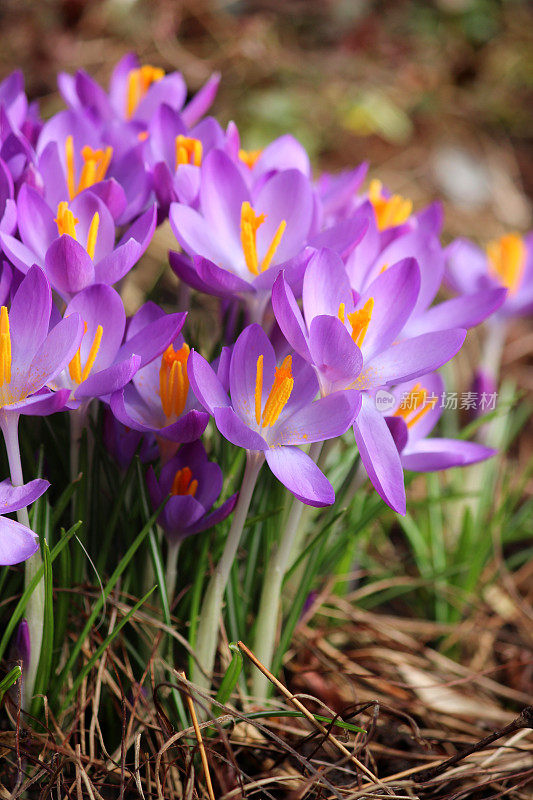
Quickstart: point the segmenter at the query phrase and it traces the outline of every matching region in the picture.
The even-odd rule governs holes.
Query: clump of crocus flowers
[[[431,471],[478,462],[494,452],[481,443],[430,436],[442,412],[443,378],[436,372],[460,350],[469,328],[487,320],[493,349],[500,347],[507,319],[533,309],[533,236],[510,232],[481,248],[463,239],[441,247],[442,212],[438,204],[417,211],[409,199],[390,192],[375,178],[365,188],[366,165],[314,180],[305,148],[288,134],[257,150],[245,150],[235,123],[224,128],[208,114],[220,80],[215,74],[188,103],[184,77],[126,56],[115,68],[106,90],[83,71],[58,77],[66,108],[44,122],[26,98],[20,72],[0,84],[0,418],[11,473],[0,484],[0,514],[18,513],[18,521],[0,517],[0,564],[26,563],[27,584],[41,566],[38,531],[31,531],[27,509],[48,487],[46,479],[22,475],[18,430],[20,415],[69,414],[71,437],[71,477],[78,475],[78,443],[98,404],[105,406],[105,443],[124,471],[137,451],[147,463],[146,484],[167,548],[167,593],[173,597],[178,551],[193,536],[212,537],[215,526],[232,514],[222,553],[209,578],[201,606],[196,642],[197,682],[208,687],[213,670],[224,594],[260,471],[268,468],[289,493],[291,508],[265,575],[255,632],[255,652],[268,668],[272,663],[283,579],[297,541],[302,507],[333,505],[336,493],[319,459],[324,444],[353,431],[360,458],[358,469],[395,513],[406,514],[404,470]],[[177,242],[168,259],[183,287],[216,297],[225,340],[210,343],[210,358],[192,345],[186,309],[162,309],[150,300],[127,320],[119,285],[149,247],[154,231],[167,217]],[[25,629],[31,655],[25,667],[25,706],[31,699],[41,644],[43,600],[39,583],[27,604]],[[213,437],[221,437],[246,452],[244,473],[236,492],[226,493],[222,468],[214,461]],[[453,295],[434,302],[444,281]],[[259,677],[253,693],[264,696],[265,686]]]

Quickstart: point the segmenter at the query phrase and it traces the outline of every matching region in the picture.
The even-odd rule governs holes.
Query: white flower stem
[[[181,543],[179,539],[172,541],[169,538],[168,542],[166,570],[165,573],[165,580],[167,596],[169,607],[171,607],[173,603],[178,571],[177,568],[179,551]]]
[[[27,621],[30,644],[30,657],[23,683],[23,708],[28,711],[32,699],[40,656],[43,636],[45,592],[44,576],[39,582],[30,596],[25,611],[25,617]],[[8,459],[12,484],[17,487],[24,484],[18,435],[18,428],[19,414],[3,413],[0,423],[3,432]],[[25,561],[25,588],[29,585],[43,563],[40,550]],[[18,522],[30,528],[27,507],[17,510]]]
[[[192,674],[192,681],[198,686],[204,689],[209,688],[217,648],[219,623],[225,589],[228,581],[232,565],[239,545],[257,478],[264,459],[264,453],[257,451],[247,451],[246,465],[238,500],[235,508],[231,525],[222,556],[210,580],[202,603],[195,647],[196,662]]]
[[[486,335],[480,361],[480,368],[491,376],[494,381],[498,381],[502,356],[507,332],[507,324],[505,320],[491,320],[486,326]]]
[[[267,669],[271,668],[274,654],[279,613],[281,606],[283,581],[293,554],[298,551],[302,532],[301,520],[305,505],[297,499],[293,498],[281,539],[273,551],[268,562],[264,578],[255,632],[253,651],[255,655]],[[270,681],[258,670],[254,670],[252,685],[252,695],[260,700],[266,700]],[[319,458],[323,442],[311,444],[309,455],[315,463]]]

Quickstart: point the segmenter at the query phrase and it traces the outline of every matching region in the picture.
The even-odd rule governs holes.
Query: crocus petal
[[[398,451],[385,419],[376,409],[372,398],[365,394],[363,398],[362,406],[353,426],[355,438],[363,464],[374,487],[383,500],[397,512],[403,515],[406,513],[406,502],[402,467]]]
[[[58,235],[58,228],[54,221],[54,216],[49,206],[38,192],[31,186],[23,183],[17,199],[18,213],[18,223],[20,236],[24,244],[38,256],[39,260],[44,260],[46,252],[51,243]]]
[[[245,293],[255,292],[253,286],[245,280],[218,266],[209,260],[201,257],[193,256],[193,263],[203,284],[209,288],[209,293],[221,296],[232,296],[240,292]]]
[[[191,495],[179,495],[177,496],[171,496],[167,502],[161,514],[161,521],[168,533],[173,533],[178,534],[183,531],[203,517],[205,513],[204,507]]]
[[[227,517],[233,510],[236,504],[239,495],[236,493],[222,504],[219,508],[215,509],[212,513],[207,515],[196,523],[188,527],[187,531],[187,535],[192,535],[212,528]]]
[[[231,407],[218,407],[214,408],[213,415],[218,429],[226,439],[237,446],[250,450],[266,450],[268,445],[261,435],[249,428],[235,412]]]
[[[54,392],[44,392],[35,394],[18,403],[10,405],[5,410],[20,414],[31,416],[47,416],[64,410],[69,399],[70,394],[70,390],[65,389]]]
[[[200,193],[200,204],[205,217],[204,226],[216,233],[218,238],[225,242],[231,251],[241,253],[240,230],[241,206],[244,201],[250,200],[249,193],[238,169],[228,156],[222,150],[213,150],[207,155],[202,166],[202,175]],[[201,254],[207,254],[197,251]]]
[[[308,505],[319,507],[331,505],[335,499],[334,490],[329,482],[317,466],[307,454],[295,447],[275,447],[266,451],[265,455],[269,467],[273,473],[297,499]]]
[[[48,334],[52,300],[50,288],[43,270],[36,266],[31,268],[21,283],[13,299],[9,313],[12,355],[12,363],[24,367],[31,362],[37,350]]]
[[[320,382],[324,391],[330,392],[339,389],[343,389],[352,384],[360,372],[363,365],[363,358],[360,349],[355,343],[345,327],[337,317],[321,315],[314,318],[311,323],[309,339],[309,348],[312,360],[320,376]]]
[[[285,134],[275,140],[265,147],[254,166],[253,171],[254,175],[264,174],[273,171],[279,171],[291,169],[297,169],[308,177],[311,171],[309,157],[304,147],[294,137],[289,134]]]
[[[133,377],[140,367],[140,357],[136,355],[132,355],[129,359],[115,363],[106,368],[96,372],[91,373],[86,380],[82,382],[74,392],[75,399],[98,397],[109,395],[124,387]]]
[[[265,183],[252,204],[258,213],[266,213],[266,219],[257,232],[257,248],[260,256],[265,254],[282,220],[286,220],[286,227],[274,257],[273,264],[279,264],[295,256],[306,242],[311,224],[313,211],[313,199],[309,181],[299,170],[291,169],[276,174]],[[239,211],[239,224],[236,230],[240,232],[240,208]]]
[[[425,312],[409,321],[407,328],[409,335],[412,336],[453,326],[464,328],[471,328],[481,323],[501,307],[507,296],[507,288],[492,288],[450,299],[432,307]]]
[[[38,540],[33,532],[25,526],[13,520],[2,517],[0,519],[0,565],[11,565],[19,563],[26,560],[37,551],[39,546]]]
[[[382,353],[374,357],[369,363],[365,363],[363,370],[354,383],[354,388],[361,389],[367,389],[412,379],[433,371],[448,361],[455,355],[462,345],[466,335],[466,331],[461,329],[453,329],[432,333],[427,333],[395,344]]]
[[[361,348],[366,361],[373,357],[376,353],[382,351],[391,345],[403,328],[414,308],[420,289],[420,272],[417,262],[411,258],[406,258],[387,269],[375,279],[361,295],[356,307],[361,309],[370,298],[374,300],[371,320]]]
[[[70,205],[71,210],[78,221],[76,225],[76,237],[79,242],[86,245],[91,227],[95,214],[98,214],[98,223],[93,260],[96,264],[113,250],[115,241],[115,224],[111,213],[101,198],[90,190],[86,190],[75,197]]]
[[[406,449],[401,456],[403,468],[418,472],[430,472],[457,466],[463,466],[479,462],[495,455],[497,451],[473,442],[441,438],[422,439]]]
[[[310,239],[309,245],[318,249],[325,248],[330,249],[344,257],[359,243],[365,234],[369,223],[367,218],[363,217],[353,217],[350,219],[341,221],[335,225],[321,232]]]
[[[13,486],[10,480],[5,480],[0,483],[0,514],[8,514],[30,505],[41,496],[47,490],[50,485],[48,481],[41,479],[37,479],[20,486]]]
[[[303,305],[305,319],[309,328],[312,318],[318,315],[329,315],[337,318],[341,304],[344,304],[346,313],[353,309],[353,301],[351,287],[341,258],[332,250],[322,249],[312,256],[306,270],[303,283]]]
[[[196,93],[188,104],[182,109],[182,118],[185,124],[190,127],[196,123],[206,112],[212,104],[217,93],[221,77],[220,73],[214,72],[209,78],[201,89]]]
[[[74,294],[94,282],[95,272],[92,260],[82,245],[68,235],[63,234],[60,238],[56,239],[48,249],[45,259],[46,272],[52,285],[61,293]]]
[[[198,275],[189,256],[178,253],[174,251],[169,251],[169,262],[172,269],[180,280],[192,288],[205,293],[209,294],[211,291],[210,287],[201,280]]]
[[[140,257],[141,251],[140,245],[135,239],[131,239],[119,246],[96,264],[94,270],[94,279],[99,282],[111,285],[117,282],[128,273]]]
[[[140,247],[139,253],[139,257],[144,253],[150,242],[154,233],[157,221],[157,211],[155,203],[137,219],[129,228],[125,233],[119,242],[119,246],[127,242],[132,239],[139,243]]]
[[[361,393],[352,391],[340,391],[310,403],[290,416],[285,418],[275,426],[272,435],[278,445],[298,445],[330,439],[345,433],[352,424],[360,409],[361,403]]]
[[[284,273],[280,272],[273,286],[272,293],[272,305],[278,324],[286,339],[297,352],[306,360],[311,361],[307,340],[307,330],[299,307],[293,293],[284,277]]]
[[[171,314],[165,314],[133,335],[120,349],[117,355],[117,359],[122,359],[134,353],[141,357],[140,367],[143,367],[160,355],[174,340],[179,334],[187,316],[186,312]]]
[[[216,374],[205,358],[195,351],[193,349],[188,356],[187,368],[190,385],[195,395],[201,404],[213,415],[215,407],[229,406],[230,402],[228,396]]]
[[[37,264],[43,265],[40,261],[36,254],[22,243],[10,235],[0,231],[0,242],[2,251],[6,254],[10,261],[24,274],[28,272],[32,265]]]
[[[182,248],[191,255],[197,254],[206,258],[215,263],[228,265],[232,263],[234,254],[237,253],[241,259],[241,246],[234,235],[227,240],[222,234],[217,236],[217,229],[204,219],[197,211],[180,203],[171,203],[169,211],[169,219],[172,230]]]
[[[255,425],[255,400],[257,365],[260,357],[263,356],[262,379],[262,409],[274,381],[276,362],[274,351],[267,336],[259,325],[254,324],[249,326],[241,333],[234,346],[230,367],[230,394],[233,407],[239,416],[249,425]]]
[[[157,431],[158,435],[171,441],[182,443],[189,443],[199,438],[203,433],[209,420],[209,415],[204,412],[193,409],[182,415],[176,422],[162,428]]]
[[[29,393],[34,392],[53,380],[56,375],[64,369],[74,356],[79,346],[83,333],[83,322],[78,314],[73,314],[58,323],[51,331],[37,352],[29,368],[28,373],[27,385],[30,389]]]
[[[99,347],[93,367],[93,372],[97,372],[110,366],[117,356],[124,334],[126,320],[124,307],[121,298],[115,290],[104,284],[95,284],[79,292],[68,304],[64,316],[68,316],[72,313],[78,313],[86,325],[86,329],[80,348],[80,357],[82,366],[87,362],[99,325],[103,329]]]

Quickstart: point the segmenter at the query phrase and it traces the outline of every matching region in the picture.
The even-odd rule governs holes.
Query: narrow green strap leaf
[[[0,703],[2,703],[5,693],[20,679],[22,675],[22,671],[20,666],[16,666],[8,672],[6,676],[0,681]]]
[[[0,660],[6,649],[8,643],[15,628],[22,616],[28,602],[29,598],[37,585],[42,578],[44,573],[44,563],[37,571],[34,577],[23,593],[12,614],[0,642]],[[68,532],[63,534],[62,537],[52,550],[50,554],[50,562],[53,562],[82,524],[78,522],[70,528]]]
[[[241,673],[243,665],[243,661],[242,654],[236,643],[232,642],[229,647],[233,654],[232,659],[224,676],[215,698],[217,702],[224,704],[228,701],[234,690]],[[217,717],[223,712],[216,706],[214,712]]]

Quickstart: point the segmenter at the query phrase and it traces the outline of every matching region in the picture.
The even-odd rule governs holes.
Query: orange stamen
[[[96,244],[99,226],[99,213],[95,212],[92,219],[90,224],[88,233],[86,250],[91,259],[95,258],[94,257]]]
[[[251,169],[253,168],[260,157],[263,151],[262,149],[248,151],[240,148],[238,155],[240,160],[247,166]]]
[[[354,342],[360,347],[362,346],[371,320],[374,304],[374,298],[369,298],[366,302],[363,308],[350,313],[347,316],[351,326],[351,335]],[[339,311],[339,319],[344,322],[344,304],[341,304]],[[342,311],[342,319],[341,316],[341,309]]]
[[[280,223],[273,237],[265,255],[260,264],[258,260],[256,234],[258,229],[266,219],[266,214],[261,214],[257,215],[248,201],[242,203],[241,212],[241,241],[246,264],[249,270],[252,274],[257,275],[269,268],[276,251],[279,246],[282,237],[286,227],[285,219]]]
[[[259,425],[261,421],[262,392],[263,382],[263,356],[262,354],[257,358],[256,371],[255,396],[255,416],[257,424]]]
[[[294,384],[294,380],[292,374],[292,358],[289,354],[284,360],[281,366],[275,370],[275,375],[273,384],[266,401],[263,412],[262,417],[261,427],[270,427],[275,424],[286,405],[291,395]],[[257,395],[257,382],[256,384],[256,397]]]
[[[381,181],[375,179],[370,182],[368,193],[369,199],[374,209],[378,228],[381,231],[391,227],[398,226],[408,219],[412,211],[413,206],[412,201],[399,195],[393,195],[387,198],[382,192],[382,185]]]
[[[11,383],[11,365],[12,359],[11,350],[10,329],[8,311],[6,306],[2,306],[0,310],[0,387],[7,383]]]
[[[526,249],[522,238],[519,234],[511,233],[501,237],[499,240],[490,242],[487,246],[487,254],[490,266],[497,279],[512,293],[516,292],[522,280],[526,259]]]
[[[129,72],[128,79],[126,102],[126,116],[129,120],[133,115],[139,104],[152,84],[160,80],[164,77],[164,70],[148,65],[143,65],[142,67],[134,69]]]
[[[94,149],[87,145],[82,148],[81,154],[84,162],[78,184],[76,181],[73,138],[70,134],[65,141],[66,169],[66,179],[70,201],[83,190],[103,180],[107,172],[112,156],[113,148],[109,146],[104,149]]]
[[[184,467],[176,472],[170,492],[170,494],[174,496],[179,495],[179,496],[188,495],[195,496],[198,486],[198,482],[196,479],[192,479],[192,472],[189,467]]]
[[[103,326],[98,324],[85,365],[82,370],[81,363],[81,344],[69,365],[69,373],[72,381],[79,385],[88,378],[96,360],[100,347],[103,334]],[[84,321],[84,337],[87,331],[87,323]]]
[[[61,201],[58,205],[56,218],[54,220],[57,225],[59,235],[67,234],[77,241],[75,226],[79,222],[78,218],[75,218],[73,212],[70,210],[66,201]]]
[[[165,416],[169,418],[174,415],[178,417],[182,414],[186,403],[189,387],[189,383],[187,371],[187,362],[190,351],[188,344],[185,344],[176,352],[171,344],[162,356],[159,374],[160,382],[160,394],[162,406]]]
[[[420,383],[417,383],[410,392],[403,400],[402,405],[394,412],[394,416],[398,416],[404,419],[408,428],[412,427],[432,409],[434,408],[438,399],[436,396],[430,398],[427,391]]]
[[[201,141],[194,138],[177,135],[175,142],[176,153],[175,170],[182,164],[189,164],[200,167],[202,162],[203,147]]]

